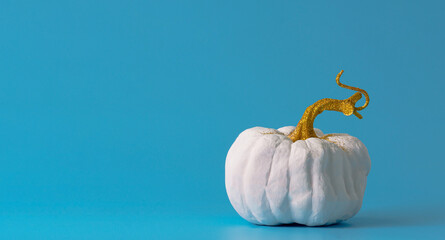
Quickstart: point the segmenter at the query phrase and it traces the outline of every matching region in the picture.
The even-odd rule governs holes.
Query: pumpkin
[[[274,225],[296,223],[311,226],[329,225],[351,218],[360,210],[366,186],[366,179],[370,169],[371,163],[367,148],[358,138],[345,134],[325,134],[321,131],[312,127],[315,117],[325,110],[338,111],[348,116],[353,114],[361,119],[362,117],[358,112],[366,107],[369,103],[369,97],[366,91],[339,83],[343,70],[336,76],[338,86],[357,91],[352,97],[342,100],[325,98],[308,107],[296,127],[290,126],[275,129],[259,127],[250,128],[241,133],[230,148],[226,158],[225,173],[225,182],[227,194],[232,205],[241,217],[252,223],[262,225]],[[366,96],[366,103],[360,107],[355,107],[356,102],[362,97],[362,93]]]

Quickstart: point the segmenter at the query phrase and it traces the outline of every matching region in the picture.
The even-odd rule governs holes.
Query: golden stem
[[[316,102],[310,106],[306,109],[295,130],[287,136],[294,142],[298,140],[304,140],[312,137],[317,138],[313,126],[314,121],[317,116],[326,110],[342,112],[347,116],[354,115],[361,119],[362,117],[357,111],[363,110],[369,103],[369,97],[366,91],[359,88],[351,87],[340,83],[340,77],[344,71],[342,69],[336,79],[337,84],[341,87],[353,90],[358,91],[348,98],[343,100],[332,99],[328,98],[322,99]],[[356,102],[362,97],[362,92],[365,96],[366,100],[365,104],[361,107],[355,107]]]

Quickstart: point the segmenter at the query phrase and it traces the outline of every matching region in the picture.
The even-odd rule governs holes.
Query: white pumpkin
[[[328,225],[349,219],[357,213],[361,207],[366,185],[366,179],[370,170],[371,162],[367,149],[359,139],[346,134],[331,134],[325,135],[319,130],[312,127],[314,118],[324,110],[331,110],[340,111],[347,115],[353,114],[361,118],[357,111],[365,108],[370,101],[366,91],[344,85],[339,82],[342,71],[337,77],[337,83],[343,87],[364,92],[367,101],[363,107],[357,108],[353,105],[361,98],[361,94],[357,93],[345,100],[323,99],[308,108],[296,128],[291,126],[281,128],[277,130],[268,128],[256,127],[248,129],[240,134],[229,150],[226,160],[225,184],[229,200],[239,215],[251,223],[265,225],[273,225],[295,223],[311,226]]]

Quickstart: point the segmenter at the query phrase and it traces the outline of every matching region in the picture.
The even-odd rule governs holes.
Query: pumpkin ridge
[[[347,163],[344,163],[343,166],[343,175],[342,179],[343,181],[343,185],[345,189],[345,192],[349,199],[353,199],[353,195],[354,194],[350,193],[349,187],[347,186],[347,182],[350,182],[349,179],[349,178],[352,174],[352,171],[350,170],[349,157],[345,152],[344,155],[347,159]],[[348,176],[348,181],[346,179]],[[343,161],[345,161],[344,159]]]
[[[242,173],[242,194],[240,194],[242,205],[246,211],[248,215],[250,215],[254,220],[255,221],[259,223],[258,219],[256,217],[250,209],[249,206],[245,200],[245,191],[246,187],[245,180],[245,176],[246,176],[245,172],[248,166],[249,166],[249,162],[251,161],[252,149],[254,149],[254,147],[258,142],[260,138],[256,139],[255,139],[248,152],[248,156],[246,158],[248,159],[245,164],[246,167],[244,169]]]
[[[288,173],[289,159],[291,147],[290,140],[286,137],[280,137],[280,142],[277,147],[270,170],[271,175],[273,170],[277,168],[276,165],[279,164],[281,168],[285,165],[287,165],[286,172],[279,175],[280,176],[285,176],[284,181],[286,181],[284,186],[282,186],[285,194],[280,198],[275,200],[272,208],[270,200],[269,205],[273,215],[274,215],[278,223],[288,223],[293,222],[288,220],[290,213],[288,201],[289,193],[289,182]],[[271,193],[270,191],[277,187],[273,185],[266,185],[266,193],[269,200],[269,198]],[[279,172],[274,173],[278,176]],[[280,178],[282,182],[284,180],[282,179]],[[270,183],[270,180],[267,182]],[[285,157],[287,154],[287,158]],[[279,153],[279,155],[276,154]],[[280,171],[279,170],[274,171]]]
[[[277,220],[277,218],[273,212],[271,207],[269,197],[267,193],[267,189],[270,177],[270,175],[272,171],[273,162],[275,154],[279,145],[281,145],[282,141],[281,142],[278,136],[277,138],[279,139],[276,142],[274,149],[274,153],[272,154],[271,161],[269,168],[269,170],[267,174],[266,181],[264,189],[264,193],[263,198],[265,197],[265,203],[267,206],[269,210],[275,221],[275,222],[279,222]]]
[[[266,178],[265,188],[267,187],[269,182],[270,176],[270,174],[272,170],[273,160],[278,147],[278,146],[282,144],[282,141],[275,141],[279,143],[276,143],[274,149],[274,153],[272,155],[272,160],[270,164],[268,173],[265,175],[267,175]]]
[[[283,198],[288,201],[287,202],[288,207],[290,214],[290,219],[295,222],[294,218],[293,218],[291,202],[291,196],[289,195],[290,189],[291,176],[290,173],[290,161],[292,154],[293,143],[291,143],[288,157],[286,175],[287,183],[287,187],[286,196]],[[286,204],[283,199],[283,205]]]
[[[256,139],[254,144],[251,147],[249,153],[248,160],[245,164],[246,166],[243,173],[243,194],[246,194],[246,176],[245,171],[246,171],[251,168],[252,168],[252,166],[256,164],[255,161],[254,157],[253,150],[258,148],[257,146],[262,139],[264,140],[264,137],[269,135],[257,135],[257,139]],[[246,210],[248,210],[248,211],[255,220],[256,222],[260,224],[264,224],[259,216],[257,216],[255,212],[250,209],[250,207],[249,203],[245,202]],[[264,198],[264,195],[261,197]]]
[[[307,178],[310,179],[310,188],[308,189],[311,189],[311,202],[310,200],[311,206],[311,214],[309,218],[308,219],[309,221],[313,221],[314,216],[315,218],[314,203],[314,193],[316,192],[313,186],[314,184],[314,175],[315,177],[313,165],[314,165],[314,160],[311,148],[310,147],[309,141],[303,141],[305,144],[307,150],[307,156],[306,160],[308,163],[308,167],[311,169],[307,172],[311,175]]]
[[[362,195],[361,187],[354,181],[351,181],[352,185],[352,190],[354,197],[354,199],[358,199],[362,198],[359,196]],[[348,154],[348,158],[347,159],[350,166],[352,167],[352,163],[353,159],[351,154]],[[353,151],[354,155],[360,154],[360,152],[357,152],[357,146],[355,146]],[[352,176],[354,173],[352,170],[350,176],[349,174],[350,179],[353,179],[353,176]],[[354,143],[358,143],[355,141],[360,141],[356,138],[354,139]],[[360,147],[359,149],[361,149]]]
[[[311,210],[311,214],[309,217],[305,217],[306,222],[307,221],[311,221],[313,217],[314,207],[314,196],[313,181],[314,183],[313,175],[314,177],[313,170],[313,159],[311,150],[309,145],[308,142],[303,140],[304,146],[305,149],[307,154],[306,155],[304,160],[304,165],[307,166],[307,170],[305,174],[308,184],[308,190],[310,195],[311,195],[309,203],[310,205]],[[307,222],[303,223],[301,224],[307,224]]]
[[[290,180],[289,165],[292,149],[292,142],[289,138],[284,138],[281,144],[286,144],[287,155],[287,166],[285,174],[286,174],[286,183],[285,194],[282,199],[279,206],[277,208],[280,212],[281,217],[280,218],[280,223],[292,223],[293,219],[292,216],[292,212],[290,204],[290,198],[289,194],[290,186]],[[283,161],[286,160],[286,159],[283,159]]]
[[[325,145],[322,141],[321,144],[323,151],[323,159],[327,154],[327,160],[328,164],[335,164],[333,157],[333,152],[332,154],[331,149],[329,146],[325,146]],[[330,189],[332,189],[333,194],[334,198],[337,198],[338,195],[331,181],[330,180],[332,179],[327,179],[330,181],[326,181]],[[331,167],[327,167],[322,170],[326,170],[328,171],[334,169]],[[334,175],[329,172],[328,172],[323,175],[330,176],[331,176]],[[329,150],[328,154],[325,153]],[[338,164],[337,162],[336,164]]]
[[[328,165],[326,166],[327,174],[325,174],[325,176],[328,180],[329,187],[332,189],[332,194],[334,198],[334,201],[337,206],[336,209],[342,206],[338,206],[339,204],[338,200],[340,195],[341,195],[339,192],[337,187],[333,183],[336,179],[335,180],[336,176],[334,169],[337,169],[331,165],[339,164],[343,164],[343,162],[336,162],[334,153],[330,145],[326,144],[322,142],[325,157],[327,154],[327,161]],[[329,219],[335,218],[334,212],[331,212]]]

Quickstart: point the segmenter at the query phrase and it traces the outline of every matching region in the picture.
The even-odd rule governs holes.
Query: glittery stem
[[[369,104],[369,98],[368,94],[364,90],[357,88],[348,86],[340,83],[339,79],[344,70],[342,70],[337,76],[336,80],[338,85],[345,88],[355,90],[360,92],[357,92],[347,99],[341,100],[327,98],[319,100],[312,105],[308,107],[305,111],[296,128],[293,132],[287,136],[294,142],[298,140],[304,140],[312,137],[317,138],[314,130],[313,125],[315,118],[325,110],[343,112],[347,117],[353,114],[360,119],[363,117],[357,112],[363,109]],[[362,96],[361,92],[365,94],[366,100],[365,104],[361,107],[355,107],[356,103]]]

